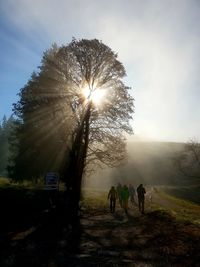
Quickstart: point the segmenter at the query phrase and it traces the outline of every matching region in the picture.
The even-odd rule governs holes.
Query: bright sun
[[[96,88],[97,89],[91,90],[88,88],[90,87],[84,87],[82,92],[83,92],[84,97],[89,100],[92,100],[93,103],[97,105],[99,105],[102,101],[105,94],[105,90]]]

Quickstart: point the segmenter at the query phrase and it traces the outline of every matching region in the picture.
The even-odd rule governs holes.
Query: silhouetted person
[[[137,189],[138,201],[139,210],[143,215],[144,213],[144,203],[146,191],[144,187],[143,188],[143,184],[140,184]]]
[[[122,195],[121,193],[122,201],[122,206],[127,214],[128,206],[129,192],[128,188],[125,184],[122,189]]]
[[[117,188],[117,192],[120,206],[122,207],[122,185],[119,183],[118,182]]]
[[[132,184],[129,184],[129,189],[128,187],[129,191],[130,200],[133,204],[135,201],[135,189]]]
[[[110,199],[110,209],[111,213],[115,212],[116,201],[117,197],[118,196],[117,191],[116,191],[114,186],[112,186],[108,194],[108,199]]]

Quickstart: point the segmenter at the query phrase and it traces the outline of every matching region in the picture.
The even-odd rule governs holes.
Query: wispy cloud
[[[18,31],[37,44],[40,49],[47,49],[53,41],[59,44],[70,42],[73,36],[79,38],[96,38],[100,39],[118,53],[120,59],[125,65],[127,72],[127,83],[133,87],[133,94],[135,98],[136,111],[133,124],[136,133],[153,138],[163,140],[186,140],[191,136],[200,135],[200,127],[197,122],[200,115],[200,110],[198,103],[200,92],[199,88],[200,82],[199,74],[200,64],[200,15],[200,3],[194,0],[190,1],[186,0],[142,1],[137,0],[133,1],[126,0],[98,1],[87,0],[83,1],[49,0],[38,0],[32,1],[24,0],[8,1],[3,4],[2,9],[9,22]],[[26,49],[37,49],[27,42],[21,45]]]

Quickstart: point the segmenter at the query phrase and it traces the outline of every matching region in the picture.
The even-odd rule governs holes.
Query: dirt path
[[[140,215],[136,206],[131,206],[127,215],[119,206],[114,214],[109,213],[107,209],[101,209],[85,210],[80,220],[80,224],[73,228],[69,225],[64,224],[62,216],[55,210],[45,215],[37,228],[22,239],[11,239],[1,252],[4,258],[0,263],[0,267],[16,266],[25,267],[40,267],[93,266],[117,266],[157,267],[198,267],[200,260],[199,256],[200,246],[200,227],[189,223],[179,223],[172,217],[168,213],[160,211],[151,211],[148,207],[145,215]]]
[[[150,193],[152,197],[152,202],[164,208],[171,210],[175,212],[175,210],[177,210],[181,208],[181,206],[165,196],[168,196],[164,194],[163,193],[165,193],[158,188],[152,188]],[[162,193],[162,196],[161,195]]]
[[[118,209],[114,215],[108,213],[106,214],[98,214],[91,216],[86,216],[82,219],[83,229],[84,229],[80,245],[80,263],[86,266],[163,266],[161,267],[168,266],[199,266],[199,262],[198,253],[196,245],[199,244],[199,239],[200,235],[198,231],[199,229],[192,225],[177,224],[170,215],[158,211],[148,212],[143,216],[141,216],[135,207],[130,209],[127,216],[122,210]]]

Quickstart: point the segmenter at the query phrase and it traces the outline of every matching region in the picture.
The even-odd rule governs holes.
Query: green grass
[[[165,192],[161,191],[158,191],[157,193],[162,199],[168,203],[168,207],[164,207],[168,210],[179,220],[189,221],[200,224],[200,207],[198,204],[194,204],[193,202],[181,199],[174,196],[170,195]]]
[[[194,186],[178,186],[168,187],[164,187],[164,191],[169,194],[178,198],[179,198],[191,201],[195,203],[200,204],[200,186],[196,185]]]
[[[84,188],[82,192],[82,199],[81,204],[83,207],[89,209],[87,210],[92,210],[97,208],[100,209],[104,209],[108,207],[108,203],[107,196],[108,195],[107,191],[95,190],[91,188]]]
[[[0,177],[0,187],[4,186],[2,187],[6,186],[9,186],[10,184],[10,180],[8,178]]]

